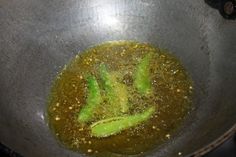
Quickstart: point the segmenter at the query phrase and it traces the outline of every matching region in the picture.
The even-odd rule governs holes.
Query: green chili
[[[116,86],[115,91],[117,95],[116,103],[120,106],[121,109],[120,109],[122,113],[124,113],[128,111],[129,109],[128,100],[128,96],[127,96],[128,94],[126,85],[119,83],[118,82],[115,86],[115,88]]]
[[[114,115],[118,115],[121,112],[127,112],[129,108],[128,105],[128,96],[127,89],[126,85],[123,84],[118,82],[116,76],[117,75],[113,75],[107,71],[105,64],[101,64],[100,69],[101,79],[103,80],[104,84],[104,89],[105,89],[108,100],[112,108],[112,112],[114,112]]]
[[[107,137],[121,132],[122,131],[127,129],[138,125],[145,121],[146,121],[151,118],[152,115],[155,111],[155,107],[151,107],[142,113],[137,114],[129,116],[127,116],[115,117],[102,120],[99,121],[94,123],[90,126],[91,130],[91,135],[95,137]]]
[[[86,122],[90,121],[93,117],[93,114],[96,107],[100,104],[102,100],[98,83],[95,77],[94,76],[90,76],[87,78],[88,88],[88,96],[86,100],[86,105],[82,107],[81,111],[79,112],[78,119],[79,122]]]
[[[100,71],[101,79],[103,80],[104,84],[104,88],[109,91],[112,91],[113,87],[113,85],[111,77],[107,70],[106,65],[105,64],[101,64],[100,67]]]
[[[146,55],[140,62],[137,67],[137,71],[136,69],[134,84],[135,86],[141,94],[147,95],[148,94],[151,92],[151,84],[149,68],[149,63],[151,58],[151,54],[150,53]]]

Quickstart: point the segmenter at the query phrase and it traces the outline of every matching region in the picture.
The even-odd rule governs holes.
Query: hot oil
[[[193,89],[191,80],[180,61],[167,52],[153,47],[148,44],[124,41],[118,41],[116,42],[108,42],[89,49],[82,53],[78,54],[74,60],[59,74],[54,84],[50,98],[48,110],[49,122],[51,128],[61,142],[67,147],[73,150],[88,154],[93,154],[97,156],[111,156],[115,154],[141,154],[171,138],[173,133],[181,124],[191,108],[191,97]],[[124,131],[119,134],[110,136],[105,138],[98,138],[90,136],[89,124],[81,124],[75,119],[82,106],[86,104],[87,89],[86,78],[89,75],[94,75],[99,80],[98,68],[101,63],[105,63],[108,67],[108,71],[116,71],[118,80],[127,85],[129,96],[130,111],[129,114],[134,114],[143,111],[148,106],[156,105],[156,111],[150,120],[136,127]],[[150,69],[153,93],[147,97],[140,95],[134,87],[133,82],[134,74],[138,63],[147,53],[153,53],[150,65]],[[112,116],[108,114],[97,114],[96,118],[93,122]],[[103,102],[102,106],[109,110],[110,109],[107,103]]]

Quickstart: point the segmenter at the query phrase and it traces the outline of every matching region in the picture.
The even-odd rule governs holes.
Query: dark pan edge
[[[200,157],[215,149],[225,142],[230,138],[236,133],[236,124],[234,124],[230,129],[221,136],[209,144],[198,150],[191,154],[186,156],[187,157]]]

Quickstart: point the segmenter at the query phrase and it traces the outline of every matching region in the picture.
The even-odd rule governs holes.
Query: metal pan
[[[74,0],[0,0],[0,123],[0,141],[26,157],[77,157],[82,155],[65,149],[59,145],[51,133],[45,120],[45,113],[47,105],[47,98],[54,78],[67,62],[79,52],[93,45],[110,40],[135,40],[141,42],[147,42],[159,47],[168,49],[172,52],[182,61],[194,80],[196,93],[194,101],[194,110],[191,115],[178,133],[171,140],[152,151],[149,156],[170,157],[176,157],[180,151],[182,156],[199,156],[209,151],[221,143],[235,132],[236,114],[236,30],[236,21],[223,19],[217,11],[211,8],[202,0],[82,0],[78,1]]]

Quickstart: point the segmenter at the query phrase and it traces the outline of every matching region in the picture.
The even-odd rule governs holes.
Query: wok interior
[[[211,9],[202,1],[181,0],[173,1],[151,1],[139,0],[135,1],[117,0],[112,1],[106,0],[97,1],[93,0],[85,1],[74,1],[70,0],[64,1],[33,1],[26,0],[12,2],[3,0],[0,17],[0,51],[0,69],[1,73],[0,82],[0,102],[1,106],[0,117],[0,141],[17,151],[25,156],[45,157],[58,156],[78,156],[77,152],[72,152],[61,147],[54,138],[47,125],[45,112],[47,108],[47,98],[54,79],[57,74],[69,60],[73,58],[78,52],[101,42],[113,40],[133,40],[141,42],[147,42],[153,45],[170,50],[182,61],[195,83],[194,109],[184,125],[169,142],[148,153],[151,156],[175,156],[180,152],[185,155],[191,153],[209,143],[227,131],[236,121],[236,100],[235,96],[236,90],[236,52],[236,40],[235,21],[226,21],[220,17],[216,11]]]

